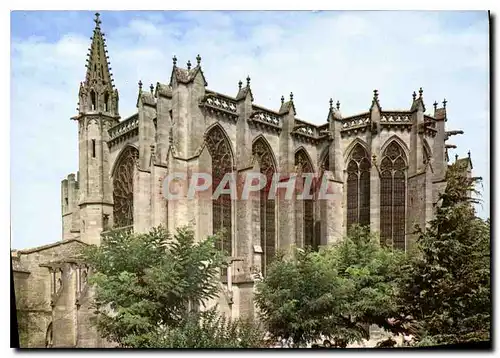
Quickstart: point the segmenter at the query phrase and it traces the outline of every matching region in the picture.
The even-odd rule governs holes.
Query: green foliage
[[[475,216],[475,212],[472,204],[479,201],[471,196],[478,179],[465,177],[456,166],[452,166],[447,172],[447,187],[442,195],[435,217],[425,230],[418,228],[418,244],[420,252],[405,269],[406,274],[401,281],[401,308],[404,313],[412,317],[418,324],[423,344],[430,341],[436,344],[451,343],[461,343],[482,340],[489,340],[489,334],[491,321],[490,282],[490,223]]]
[[[85,256],[94,271],[88,281],[95,286],[95,306],[98,313],[97,327],[102,336],[125,347],[157,347],[162,344],[178,347],[183,342],[180,337],[187,334],[187,342],[194,342],[199,332],[195,329],[196,319],[206,317],[200,314],[191,312],[193,308],[203,305],[207,300],[217,298],[219,294],[220,268],[226,266],[226,258],[215,247],[216,237],[211,237],[195,244],[193,231],[188,228],[179,228],[172,238],[161,226],[145,234],[137,234],[114,231],[104,237],[100,246],[92,246],[86,250]],[[228,324],[209,316],[215,326],[217,322]],[[214,336],[213,340],[223,340],[225,336]]]
[[[259,286],[255,298],[263,320],[274,338],[292,338],[295,344],[299,345],[326,337],[351,342],[367,338],[367,324],[377,324],[390,329],[394,329],[386,320],[397,315],[396,290],[395,278],[399,275],[404,259],[404,254],[380,246],[376,237],[367,230],[359,227],[353,229],[348,237],[333,246],[320,248],[319,252],[297,249],[292,257],[280,256],[270,265],[266,276]]]
[[[250,321],[241,320],[233,321],[227,319],[217,313],[216,308],[211,309],[203,312],[190,312],[180,325],[174,328],[168,329],[162,329],[155,333],[155,337],[149,340],[152,344],[147,348],[247,348],[262,347],[264,343],[262,331]]]

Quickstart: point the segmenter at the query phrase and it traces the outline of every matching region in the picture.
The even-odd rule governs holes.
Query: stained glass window
[[[306,200],[297,201],[297,205],[302,205],[303,211],[303,237],[304,247],[309,246],[313,248],[313,249],[317,249],[318,245],[315,240],[314,229],[314,199],[306,199]],[[313,168],[308,156],[304,149],[300,149],[295,155],[295,164],[298,169],[299,178],[301,173],[313,173]],[[312,194],[313,188],[311,188],[311,192],[308,194]]]
[[[113,213],[114,219],[114,226],[119,228],[129,226],[133,224],[133,209],[134,205],[133,186],[133,178],[136,159],[138,156],[138,150],[129,146],[122,153],[118,161],[113,177],[113,191],[114,209]]]
[[[358,224],[364,226],[370,225],[370,171],[371,165],[367,151],[358,143],[354,148],[347,167],[347,228],[349,229],[354,224]]]
[[[386,149],[380,166],[381,174],[381,181],[380,204],[381,209],[380,226],[381,240],[382,244],[399,249],[405,250],[405,227],[406,187],[406,164],[404,152],[396,142],[392,142]]]
[[[263,252],[262,263],[262,272],[264,276],[267,268],[274,258],[276,251],[276,221],[275,217],[276,203],[274,199],[269,199],[268,195],[272,181],[273,174],[276,172],[276,168],[270,148],[265,142],[265,141],[259,138],[253,145],[253,154],[258,160],[260,168],[260,172],[266,176],[266,185],[260,192],[260,241]]]
[[[206,135],[206,145],[212,160],[212,187],[214,192],[223,179],[225,174],[232,172],[233,164],[232,155],[229,144],[221,128],[215,125]],[[217,199],[212,201],[213,229],[214,234],[223,231],[223,235],[217,245],[219,249],[225,251],[228,255],[232,256],[232,217],[231,210],[232,204],[230,194],[221,194]]]

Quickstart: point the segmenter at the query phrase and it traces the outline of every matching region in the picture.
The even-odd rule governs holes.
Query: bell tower
[[[80,208],[80,240],[90,244],[99,244],[101,232],[112,225],[113,204],[112,187],[110,172],[110,155],[107,143],[109,139],[108,129],[115,125],[119,122],[118,100],[118,90],[114,88],[109,59],[107,55],[106,42],[101,28],[100,14],[95,13],[95,25],[87,60],[85,81],[80,84],[79,92],[78,115],[72,118],[78,122],[79,150],[79,199],[78,204]]]

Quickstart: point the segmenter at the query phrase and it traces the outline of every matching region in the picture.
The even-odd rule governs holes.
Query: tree
[[[234,339],[241,332],[245,333],[245,328],[241,322],[228,323],[214,314],[197,312],[207,301],[218,297],[220,284],[220,269],[226,265],[226,257],[215,247],[216,235],[195,244],[193,231],[186,227],[178,229],[173,237],[163,227],[152,229],[149,233],[138,234],[114,231],[104,237],[100,246],[90,246],[84,254],[93,271],[88,281],[95,286],[95,305],[97,316],[97,328],[103,337],[115,342],[121,346],[138,348],[168,346],[190,348],[194,345],[201,345],[197,340],[201,328],[211,324],[213,337],[207,337],[203,344],[211,346]],[[237,330],[232,335],[218,334],[216,328],[224,329],[229,328]]]
[[[318,252],[296,249],[291,257],[280,254],[270,266],[266,276],[259,285],[256,300],[263,321],[274,338],[292,338],[297,345],[326,338],[351,342],[367,338],[367,325],[376,324],[392,330],[396,328],[387,320],[398,315],[396,297],[397,288],[396,281],[404,260],[404,254],[379,245],[378,238],[367,229],[357,227],[352,230],[348,236],[338,243],[328,247],[322,247]]]
[[[441,195],[435,218],[431,221],[426,229],[417,228],[419,253],[405,269],[406,273],[401,281],[401,310],[415,320],[419,330],[420,339],[434,344],[460,343],[490,339],[489,333],[491,321],[490,282],[490,222],[476,216],[473,204],[478,203],[478,199],[474,198],[475,186],[481,179],[466,177],[457,165],[452,165],[447,172],[447,186]]]

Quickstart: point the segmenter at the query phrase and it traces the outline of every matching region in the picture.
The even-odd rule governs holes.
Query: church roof
[[[65,245],[71,243],[79,243],[88,246],[88,244],[78,239],[70,239],[68,240],[63,240],[53,243],[36,247],[27,249],[17,250],[12,250],[12,254],[29,254],[45,250],[62,245]]]

